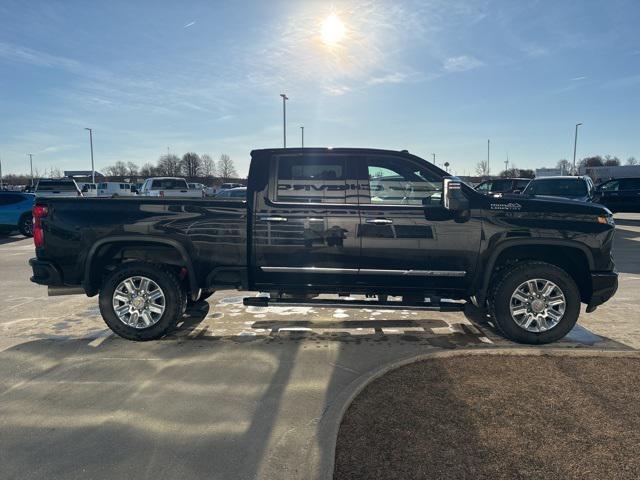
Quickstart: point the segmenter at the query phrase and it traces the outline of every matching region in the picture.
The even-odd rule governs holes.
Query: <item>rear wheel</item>
[[[18,224],[18,228],[21,234],[27,237],[33,237],[33,216],[29,213],[22,215]]]
[[[183,313],[184,295],[177,276],[162,266],[139,262],[130,262],[122,265],[112,272],[104,281],[99,298],[100,311],[107,325],[117,334],[126,339],[139,341],[154,340],[162,337],[174,328]]]
[[[507,338],[521,343],[532,344],[542,344],[554,342],[562,338],[574,327],[580,313],[580,294],[577,286],[569,274],[557,266],[543,262],[524,262],[502,271],[489,300],[491,314],[497,326]]]

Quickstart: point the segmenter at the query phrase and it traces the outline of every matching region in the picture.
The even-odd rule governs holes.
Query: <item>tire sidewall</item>
[[[29,238],[33,236],[33,222],[32,218],[30,214],[23,214],[19,221],[18,228],[22,235]],[[27,228],[27,223],[31,225],[29,231]]]
[[[160,338],[174,328],[182,313],[183,296],[177,280],[173,274],[161,267],[142,263],[132,263],[128,265],[124,264],[109,275],[105,280],[99,294],[99,305],[102,316],[106,324],[115,333],[126,339],[140,341],[152,340]],[[142,276],[147,277],[154,281],[164,293],[165,299],[165,310],[158,322],[150,327],[139,329],[124,324],[115,313],[112,302],[113,294],[117,286],[125,279],[133,276]]]
[[[508,338],[522,343],[533,344],[542,344],[554,342],[564,337],[574,326],[577,321],[580,311],[580,293],[573,279],[563,270],[551,264],[537,263],[530,263],[516,268],[505,274],[495,293],[493,304],[494,318],[499,327]],[[527,280],[537,278],[548,280],[556,284],[563,292],[566,304],[564,314],[558,325],[547,331],[539,333],[528,331],[516,324],[511,315],[510,308],[511,297],[517,287]]]

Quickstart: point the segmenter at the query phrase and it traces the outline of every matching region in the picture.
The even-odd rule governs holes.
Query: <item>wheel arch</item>
[[[186,268],[189,287],[192,294],[197,295],[199,287],[191,257],[183,244],[174,239],[150,236],[141,237],[121,236],[113,236],[101,239],[95,242],[89,250],[85,263],[83,281],[83,286],[88,296],[92,296],[98,293],[101,280],[100,274],[108,261],[113,259],[119,254],[141,248],[145,248],[144,256],[133,253],[127,260],[148,260],[158,257],[156,262]]]
[[[587,246],[577,242],[548,239],[522,240],[505,241],[496,247],[480,272],[482,272],[478,292],[476,296],[479,305],[483,305],[486,300],[489,287],[494,274],[504,266],[522,261],[543,261],[557,266],[565,270],[571,276],[578,286],[582,302],[588,302],[591,297],[592,289],[589,272],[594,268],[593,258]]]

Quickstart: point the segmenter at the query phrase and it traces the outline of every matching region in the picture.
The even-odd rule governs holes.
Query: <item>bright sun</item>
[[[321,36],[322,42],[329,46],[337,45],[345,36],[345,25],[336,14],[331,14],[322,22],[321,31]]]

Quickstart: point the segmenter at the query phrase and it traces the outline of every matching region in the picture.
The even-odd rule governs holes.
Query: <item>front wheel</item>
[[[557,266],[543,262],[524,262],[512,267],[502,274],[498,283],[489,298],[490,311],[496,325],[507,338],[524,344],[544,344],[553,342],[563,338],[574,326],[580,313],[580,295],[577,285],[569,274]]]
[[[132,262],[121,265],[106,278],[100,291],[99,300],[100,311],[105,322],[113,332],[126,339],[140,341],[154,340],[162,337],[174,328],[183,313],[184,295],[177,276],[170,271],[161,266],[140,262]]]

